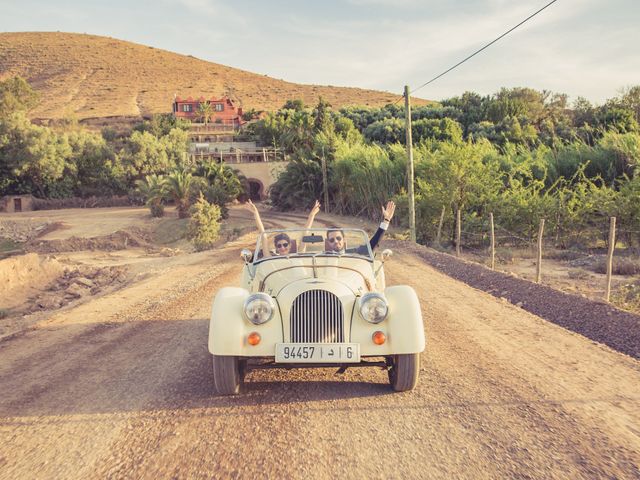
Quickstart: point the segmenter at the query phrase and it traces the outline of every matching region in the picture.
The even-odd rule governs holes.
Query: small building
[[[33,195],[8,195],[0,198],[0,212],[15,213],[13,212],[29,211],[33,210]]]
[[[190,97],[184,99],[175,95],[173,105],[173,113],[175,117],[188,120],[192,122],[210,123],[215,125],[230,126],[237,130],[244,122],[242,118],[242,108],[234,105],[232,100],[226,97],[218,99],[212,97],[208,99],[202,96],[197,99]],[[200,111],[202,103],[211,105],[210,112],[210,118],[204,119]]]

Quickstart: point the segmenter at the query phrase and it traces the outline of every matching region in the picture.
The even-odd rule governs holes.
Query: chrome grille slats
[[[331,292],[324,290],[316,289],[304,292],[294,299],[290,313],[290,330],[292,343],[344,343],[344,312],[339,298]]]

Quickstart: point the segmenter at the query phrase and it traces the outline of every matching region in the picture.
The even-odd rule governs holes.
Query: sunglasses
[[[343,237],[341,236],[335,236],[337,237],[332,237],[328,238],[329,243],[333,243],[342,241],[343,239]]]
[[[287,242],[284,242],[276,244],[276,248],[285,248],[289,247],[289,243]]]

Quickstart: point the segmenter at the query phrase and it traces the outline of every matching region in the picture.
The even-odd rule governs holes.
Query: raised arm
[[[383,206],[382,209],[383,220],[380,225],[373,237],[371,238],[370,243],[371,250],[374,250],[388,228],[391,221],[395,212],[395,203],[392,201],[388,201],[386,207]]]
[[[310,211],[308,217],[306,225],[305,223],[305,229],[309,229],[312,227],[315,217],[319,211],[321,206],[320,201],[316,200],[314,205]]]
[[[257,208],[250,199],[244,204],[245,208],[253,213],[256,225],[261,236],[261,240],[260,242],[262,247],[263,255],[266,257],[270,255],[269,248],[267,244],[267,235],[264,233],[265,231],[259,212]]]
[[[253,213],[256,225],[260,233],[264,233],[265,230],[258,210],[256,206],[254,205],[250,199],[244,204],[244,207],[248,210]]]
[[[307,221],[304,227],[306,229],[303,235],[307,235],[313,224],[316,214],[319,212],[321,205],[317,199],[314,204],[309,213]],[[298,251],[301,253],[307,252],[306,251],[307,244],[302,241]]]

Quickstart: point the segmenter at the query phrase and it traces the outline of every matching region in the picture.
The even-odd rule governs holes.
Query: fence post
[[[540,221],[538,236],[537,249],[537,254],[536,277],[536,283],[540,283],[541,277],[541,273],[542,251],[542,243],[544,228],[545,219],[543,217]]]
[[[494,270],[495,268],[495,242],[494,221],[494,217],[492,211],[490,214],[490,238],[491,260],[491,269]]]
[[[438,245],[441,245],[441,235],[444,219],[444,218],[446,211],[446,205],[443,205],[441,213],[437,232],[436,241]]]
[[[609,245],[608,246],[607,269],[607,273],[605,299],[608,303],[610,300],[611,283],[612,275],[613,257],[615,246],[615,237],[616,221],[616,217],[610,217]]]
[[[461,208],[459,207],[457,208],[456,217],[456,256],[460,257],[461,253],[461,244],[460,246],[461,240]]]

